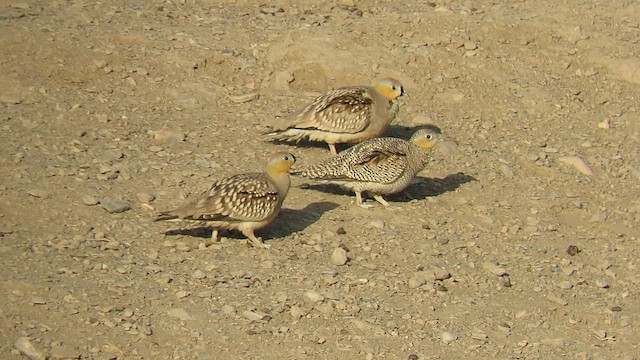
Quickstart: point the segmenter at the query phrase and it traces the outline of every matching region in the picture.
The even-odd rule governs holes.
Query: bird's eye
[[[434,137],[430,134],[427,134],[426,137],[426,138],[430,140]]]
[[[290,160],[289,159],[289,156],[285,156],[284,159],[286,161]]]
[[[392,90],[395,91],[397,90],[397,87],[396,86],[392,86]]]

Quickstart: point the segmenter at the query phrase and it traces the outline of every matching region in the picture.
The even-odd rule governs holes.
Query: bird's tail
[[[162,212],[157,215],[153,220],[154,221],[158,221],[171,220],[179,218],[179,216],[173,213],[174,212]]]

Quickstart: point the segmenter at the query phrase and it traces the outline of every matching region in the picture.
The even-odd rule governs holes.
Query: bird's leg
[[[385,209],[390,210],[399,210],[399,208],[394,206],[392,206],[380,195],[374,195],[374,199],[385,207]]]
[[[220,240],[218,236],[218,229],[214,228],[212,230],[211,241],[214,242],[219,242]]]
[[[252,245],[259,248],[270,248],[270,245],[264,244],[263,241],[255,236],[253,229],[243,229],[245,230],[241,230],[241,231],[249,240]]]
[[[374,206],[372,205],[364,204],[361,191],[355,191],[356,197],[357,206],[367,209],[371,208]]]
[[[328,144],[328,145],[332,155],[337,155],[336,145],[331,143]]]
[[[385,207],[389,207],[391,205],[380,195],[375,195],[373,196],[375,200]]]

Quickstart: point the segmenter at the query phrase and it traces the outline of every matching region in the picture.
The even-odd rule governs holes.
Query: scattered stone
[[[39,351],[35,348],[27,337],[21,337],[15,341],[14,345],[20,352],[26,356],[31,360],[45,360],[45,355]]]
[[[324,301],[325,297],[318,293],[318,292],[310,290],[310,291],[305,292],[304,297],[305,301],[312,303],[318,303]]]
[[[423,285],[427,282],[424,276],[416,275],[414,276],[412,276],[408,281],[408,286],[413,289],[415,289]]]
[[[442,342],[446,344],[452,343],[454,341],[458,339],[458,337],[456,334],[449,332],[443,332],[441,335]]]
[[[559,297],[552,294],[548,294],[546,298],[550,301],[560,305],[564,306],[568,305],[568,302],[565,300]]]
[[[81,200],[84,205],[91,206],[95,206],[95,205],[99,204],[99,201],[94,197],[90,195],[83,195]]]
[[[176,143],[185,141],[186,137],[184,133],[178,131],[170,130],[162,130],[154,132],[154,139],[158,142],[171,142]]]
[[[230,305],[225,305],[221,307],[221,311],[223,314],[230,315],[235,315],[236,311],[234,307]]]
[[[595,283],[597,287],[604,289],[606,289],[610,286],[606,280],[602,279],[596,279]]]
[[[408,355],[408,360],[418,360],[419,358],[417,354],[412,354],[414,353]]]
[[[144,192],[140,192],[136,194],[136,198],[142,203],[146,203],[147,204],[153,201],[157,197],[153,194]]]
[[[342,227],[340,227],[336,229],[336,234],[341,235],[345,235],[347,233],[345,229]]]
[[[448,279],[451,277],[450,273],[446,270],[438,267],[434,267],[431,271],[432,276],[434,281],[440,281]]]
[[[569,245],[566,250],[566,253],[571,256],[574,256],[580,252],[582,251],[576,246],[574,245]]]
[[[307,315],[307,312],[303,310],[303,309],[296,305],[292,306],[291,305],[290,312],[289,310],[291,316],[296,319],[300,318]]]
[[[332,253],[331,258],[333,264],[339,266],[346,265],[349,260],[347,253],[344,249],[340,248],[335,248]]]
[[[251,93],[240,95],[230,95],[228,96],[231,101],[235,103],[244,103],[256,100],[259,98],[259,93],[255,92],[252,93]]]
[[[106,210],[110,213],[119,213],[124,212],[131,209],[131,205],[127,202],[122,200],[116,199],[110,197],[106,197],[100,200],[100,205]]]
[[[193,272],[192,277],[196,279],[202,279],[206,278],[206,274],[204,274],[204,272],[200,270],[197,270]]]
[[[575,156],[564,156],[557,159],[560,160],[559,161],[573,167],[581,173],[587,176],[593,176],[593,171],[585,161],[579,157]]]
[[[499,266],[491,262],[487,262],[482,263],[482,267],[489,272],[494,275],[498,276],[502,276],[508,273],[507,272],[507,271]]]
[[[175,318],[181,320],[191,320],[192,318],[191,316],[185,309],[181,308],[176,308],[168,311],[167,313],[170,317]]]
[[[272,318],[271,317],[270,315],[265,313],[247,310],[242,313],[242,316],[251,321],[268,321]]]
[[[385,227],[385,222],[382,220],[373,220],[369,222],[368,227],[369,228],[383,230]]]
[[[57,345],[51,347],[49,358],[51,360],[63,360],[80,359],[82,354],[82,353],[77,350],[68,347],[63,345]]]

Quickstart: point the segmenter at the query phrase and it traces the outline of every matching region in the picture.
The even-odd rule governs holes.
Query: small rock
[[[595,283],[597,287],[604,289],[606,289],[610,286],[606,280],[600,279],[596,279]]]
[[[347,253],[344,249],[340,248],[335,248],[332,253],[331,258],[333,264],[339,266],[346,265],[349,260]]]
[[[318,303],[324,301],[325,297],[315,291],[310,290],[310,291],[305,292],[304,297],[304,298],[307,302],[314,303]]]
[[[270,315],[265,313],[247,310],[242,313],[242,316],[251,321],[268,321],[272,318],[271,317]]]
[[[369,228],[383,230],[385,227],[385,222],[382,220],[373,220],[369,222],[368,226]]]
[[[231,101],[235,103],[244,103],[256,100],[259,98],[259,93],[255,92],[252,93],[251,93],[240,95],[230,95],[228,96]]]
[[[157,197],[153,194],[144,192],[140,192],[136,194],[136,198],[142,203],[146,203],[147,204],[153,201]]]
[[[81,200],[84,205],[91,206],[97,205],[99,202],[96,198],[90,195],[83,195]]]
[[[192,318],[190,314],[185,310],[182,308],[176,308],[168,311],[167,313],[170,317],[175,318],[181,320],[191,320]]]
[[[110,197],[106,197],[100,200],[100,205],[106,210],[110,213],[119,213],[124,212],[131,209],[131,205],[127,202],[122,200],[116,199]]]
[[[440,267],[434,267],[431,271],[433,275],[433,280],[440,280],[440,281],[448,279],[452,276],[451,275],[447,270],[439,268]]]
[[[548,300],[557,304],[564,306],[568,305],[568,302],[565,300],[559,297],[552,294],[548,294],[547,297]]]
[[[291,305],[290,312],[289,310],[291,316],[296,319],[300,318],[308,314],[307,313],[307,312],[303,310],[303,309],[296,305],[292,306]]]
[[[203,271],[199,270],[197,270],[193,272],[192,277],[196,279],[202,279],[206,278],[206,276]]]
[[[31,360],[45,360],[45,355],[39,351],[35,348],[27,337],[21,337],[15,341],[14,345],[20,352],[26,356]]]
[[[575,156],[564,156],[557,159],[560,160],[559,161],[573,167],[581,173],[587,176],[593,176],[593,171],[585,161],[579,157]]]
[[[566,250],[566,253],[571,256],[574,256],[580,252],[580,250],[577,246],[573,245],[569,245]]]
[[[484,269],[497,276],[502,276],[506,274],[506,270],[491,262],[486,261],[481,265]]]
[[[181,142],[185,141],[186,137],[184,133],[172,130],[162,130],[154,132],[154,139],[159,142],[172,142],[174,143]]]
[[[234,307],[230,305],[225,305],[221,307],[221,312],[227,315],[235,315],[236,311]]]
[[[413,289],[415,289],[427,283],[424,277],[422,276],[412,276],[408,281],[408,286]]]
[[[441,336],[442,342],[446,344],[448,344],[458,339],[458,337],[456,334],[449,332],[443,332]]]

